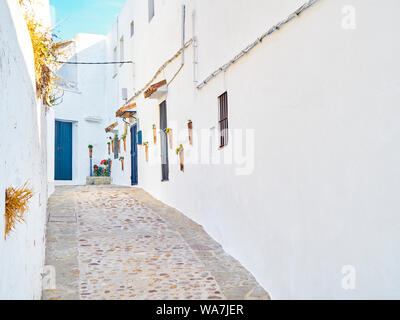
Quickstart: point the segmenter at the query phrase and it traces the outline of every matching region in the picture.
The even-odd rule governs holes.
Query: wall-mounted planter
[[[180,162],[180,169],[183,173],[184,171],[184,149],[182,143],[179,148],[176,151],[177,155],[179,156]]]
[[[108,147],[108,155],[112,154],[111,153],[111,142],[109,142],[107,143]]]
[[[124,135],[123,134],[122,139],[124,147],[124,152],[126,152],[126,137],[128,136]]]
[[[154,143],[156,146],[157,142],[157,133],[156,126],[154,123],[153,128],[153,135]]]
[[[138,145],[142,145],[143,143],[143,135],[142,131],[138,131],[137,136],[137,141],[138,139],[137,143]]]
[[[143,145],[145,148],[146,162],[149,162],[149,147],[148,142],[145,142]]]
[[[124,157],[121,157],[120,159],[122,167],[122,171],[124,171]]]
[[[89,158],[92,158],[93,156],[93,146],[91,145],[88,146],[89,152]]]
[[[169,128],[168,127],[165,131],[168,136],[169,142],[169,146],[172,151],[173,147],[173,130]]]
[[[190,145],[193,145],[193,124],[191,120],[188,121],[188,125],[189,141]]]

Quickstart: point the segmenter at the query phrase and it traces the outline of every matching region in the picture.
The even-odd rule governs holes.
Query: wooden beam
[[[118,122],[115,123],[111,125],[105,129],[106,133],[109,133],[110,132],[118,126]]]
[[[119,109],[116,113],[116,117],[121,117],[122,114],[128,111],[130,111],[135,108],[137,107],[136,103],[135,103],[128,105]]]
[[[152,85],[150,88],[145,91],[144,96],[145,98],[149,98],[152,95],[160,88],[168,84],[166,80],[164,80],[160,82]]]

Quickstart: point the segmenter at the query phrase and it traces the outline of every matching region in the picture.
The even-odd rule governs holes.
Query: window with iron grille
[[[219,121],[220,143],[220,148],[222,148],[228,145],[229,136],[228,131],[229,127],[228,126],[228,95],[226,91],[225,93],[221,95],[218,99],[219,99]]]

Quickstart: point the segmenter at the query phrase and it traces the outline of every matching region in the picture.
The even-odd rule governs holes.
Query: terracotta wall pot
[[[147,146],[145,146],[146,160],[147,163],[149,160],[149,147]]]
[[[171,129],[168,133],[169,143],[170,149],[173,149],[173,133]]]
[[[111,152],[111,146],[112,145],[108,144],[108,153],[110,156]]]
[[[193,145],[193,123],[188,123],[189,139],[190,146],[191,145]]]
[[[124,170],[124,159],[121,159],[122,169],[123,172]]]
[[[157,134],[156,129],[153,128],[153,134],[154,140],[154,144],[157,144]]]
[[[93,149],[91,148],[89,148],[89,157],[92,158],[93,153]]]
[[[126,151],[126,139],[123,139],[124,149],[125,153]]]
[[[180,169],[183,173],[184,171],[184,151],[182,151],[179,153],[180,163]]]
[[[112,150],[114,154],[115,152],[115,144],[113,139],[112,141]]]

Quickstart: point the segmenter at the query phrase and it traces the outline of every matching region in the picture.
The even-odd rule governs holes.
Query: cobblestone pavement
[[[190,300],[194,299],[211,300],[226,299],[230,300],[259,299],[269,299],[267,292],[259,286],[254,277],[234,259],[223,251],[222,247],[206,234],[203,228],[176,210],[156,200],[141,189],[107,186],[82,186],[78,187],[57,187],[56,191],[49,201],[46,254],[46,265],[56,267],[56,290],[43,290],[43,300],[120,300],[124,299],[139,300]]]

